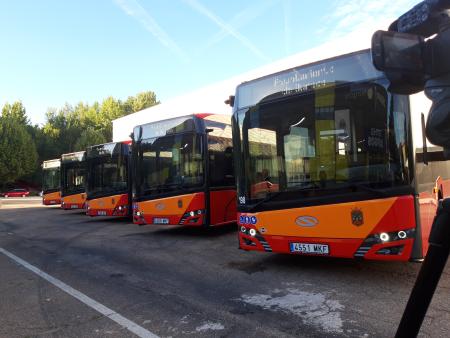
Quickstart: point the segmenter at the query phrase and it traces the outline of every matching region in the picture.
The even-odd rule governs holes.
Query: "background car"
[[[12,197],[25,197],[29,195],[29,191],[25,189],[21,188],[16,188],[18,189],[13,189],[3,193],[2,194],[5,198]]]

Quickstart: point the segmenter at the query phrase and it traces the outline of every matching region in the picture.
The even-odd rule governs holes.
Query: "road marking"
[[[109,318],[121,326],[140,337],[144,338],[159,338],[158,336],[149,331],[112,310],[84,294],[61,281],[53,277],[6,250],[0,247],[0,253],[2,253],[27,269],[33,272],[50,283],[59,288],[68,294],[105,316]]]

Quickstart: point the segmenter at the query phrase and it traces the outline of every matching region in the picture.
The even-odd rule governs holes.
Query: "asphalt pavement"
[[[237,249],[236,226],[222,227],[207,230],[191,228],[169,228],[162,226],[137,226],[124,219],[89,218],[80,211],[64,211],[58,208],[21,203],[2,205],[0,215],[0,337],[204,337],[393,337],[419,268],[421,264],[346,260],[295,256],[242,251]],[[447,266],[420,335],[424,337],[450,337],[450,270]]]

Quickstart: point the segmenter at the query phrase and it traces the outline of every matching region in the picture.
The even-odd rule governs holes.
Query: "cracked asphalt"
[[[99,302],[160,337],[393,337],[420,266],[415,263],[394,263],[318,258],[238,251],[235,226],[217,228],[208,230],[185,228],[167,228],[163,226],[137,226],[124,219],[90,218],[78,211],[63,211],[56,207],[41,207],[34,201],[22,200],[16,203],[9,202],[0,208],[0,247],[10,252]],[[132,333],[59,289],[0,253],[0,337],[133,337]],[[420,333],[420,337],[450,337],[450,268],[447,266]]]

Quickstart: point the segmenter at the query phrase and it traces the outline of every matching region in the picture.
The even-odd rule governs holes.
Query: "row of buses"
[[[43,204],[60,204],[63,209],[84,209],[89,216],[131,216],[135,224],[155,224],[205,227],[237,222],[240,249],[294,254],[386,260],[421,260],[427,252],[430,229],[439,199],[448,196],[450,189],[450,165],[444,158],[442,149],[428,144],[423,132],[427,106],[413,104],[413,97],[389,93],[389,81],[373,67],[369,51],[365,50],[305,65],[242,83],[228,101],[233,108],[233,115],[197,114],[135,126],[131,142],[111,143],[89,147],[86,151],[62,155],[61,159],[43,162]]]

